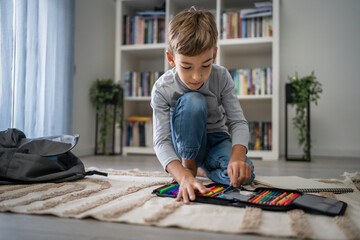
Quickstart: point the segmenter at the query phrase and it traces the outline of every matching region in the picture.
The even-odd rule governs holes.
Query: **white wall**
[[[324,87],[318,106],[311,105],[311,132],[313,148],[311,153],[315,156],[339,156],[360,157],[360,79],[359,75],[360,59],[360,0],[346,0],[342,1],[334,0],[282,0],[280,8],[280,63],[281,91],[280,99],[284,100],[284,84],[288,81],[287,77],[292,75],[297,71],[301,77],[309,74],[315,69],[315,74]],[[284,153],[285,146],[284,135],[284,101],[281,101],[280,110],[281,127],[280,152]],[[296,140],[291,145],[290,151],[293,152],[297,145]]]
[[[81,156],[93,154],[95,142],[95,111],[90,103],[89,90],[92,83],[98,78],[113,78],[114,73],[115,15],[115,4],[114,0],[76,0],[75,19],[75,63],[74,88],[73,127],[73,133],[80,133],[79,143],[74,150],[74,153]]]
[[[333,156],[360,157],[360,79],[358,74],[360,65],[360,0],[315,0],[280,0],[280,70],[281,84],[280,121],[280,153],[284,154],[284,86],[289,77],[297,71],[300,76],[309,75],[313,69],[318,79],[323,85],[323,92],[318,106],[312,105],[311,113],[312,141],[313,145],[312,154],[316,156]],[[114,75],[115,4],[113,0],[76,0],[75,53],[75,61],[76,69],[74,89],[73,133],[80,133],[80,141],[74,152],[80,155],[92,154],[94,149],[95,112],[89,102],[89,89],[92,82],[97,78],[108,78]],[[296,152],[297,147],[296,140],[290,143],[290,152]]]

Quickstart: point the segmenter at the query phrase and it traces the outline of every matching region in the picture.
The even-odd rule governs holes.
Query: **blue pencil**
[[[224,193],[229,189],[234,186],[232,185],[230,185],[230,186],[226,188],[223,192]]]

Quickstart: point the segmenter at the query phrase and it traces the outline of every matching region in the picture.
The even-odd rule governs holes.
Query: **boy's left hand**
[[[241,185],[246,183],[250,180],[251,174],[251,167],[245,161],[239,160],[233,160],[235,161],[230,161],[227,169],[228,175],[230,179],[230,184],[231,184],[236,188],[237,188]]]

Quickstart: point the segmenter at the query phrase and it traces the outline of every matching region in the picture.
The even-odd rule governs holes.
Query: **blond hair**
[[[218,34],[215,19],[213,14],[207,10],[196,10],[194,6],[189,9],[179,13],[170,21],[168,31],[168,37],[170,50],[172,53],[176,53],[181,54],[187,56],[195,56],[200,54],[207,50],[211,49],[216,47],[217,43]]]

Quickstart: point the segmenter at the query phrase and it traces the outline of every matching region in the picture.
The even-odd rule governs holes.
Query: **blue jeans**
[[[197,166],[203,168],[207,173],[207,177],[216,182],[224,184],[230,184],[230,180],[227,173],[227,168],[232,152],[232,142],[231,137],[225,132],[206,133],[207,111],[207,104],[206,99],[202,94],[195,92],[190,92],[185,94],[177,100],[171,119],[171,124],[172,140],[175,151],[179,158],[183,158],[188,160],[192,159],[196,159]],[[246,163],[248,163],[251,168],[251,178],[246,184],[251,184],[255,177],[253,163],[246,156]]]

